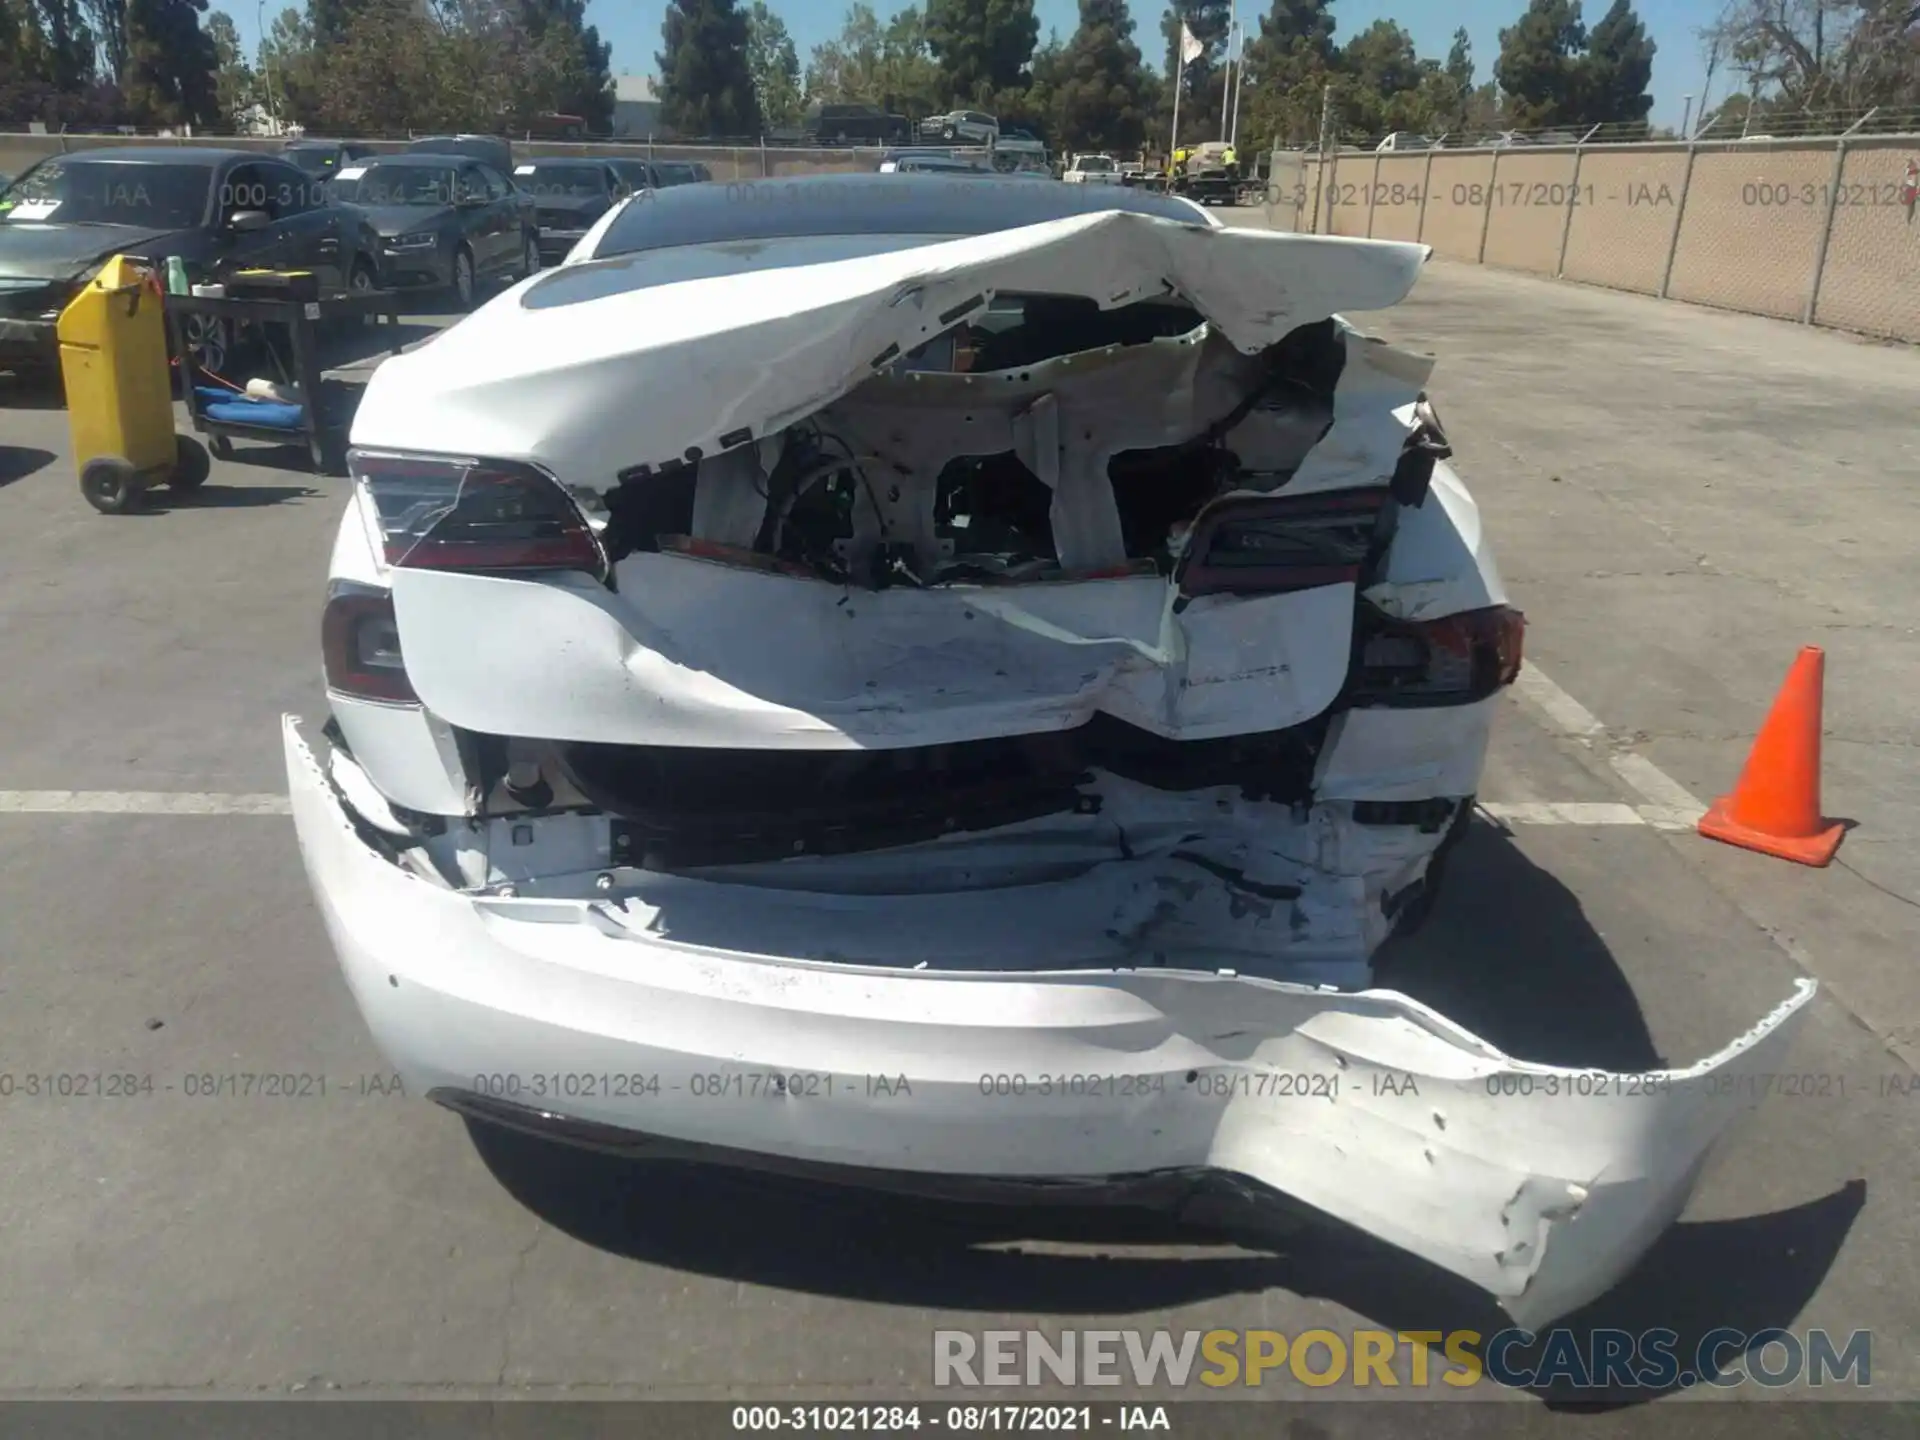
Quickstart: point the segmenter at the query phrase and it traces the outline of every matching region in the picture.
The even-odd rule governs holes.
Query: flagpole
[[[1244,86],[1245,50],[1247,39],[1245,28],[1241,24],[1239,32],[1239,44],[1238,59],[1235,70],[1232,110],[1232,123],[1228,138],[1230,144],[1237,150],[1237,126]]]
[[[1184,50],[1184,26],[1183,34],[1177,43],[1178,51],[1172,124],[1172,131],[1168,155],[1168,165],[1170,174],[1178,146],[1177,141],[1180,97],[1183,86],[1185,65]]]
[[[1230,11],[1230,20],[1225,53],[1225,65],[1223,73],[1222,107],[1220,139],[1224,143],[1228,138],[1228,119],[1234,75],[1233,39],[1237,24],[1237,0]]]

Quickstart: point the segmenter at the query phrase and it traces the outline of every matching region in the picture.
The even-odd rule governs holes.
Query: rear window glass
[[[1085,213],[1118,209],[1204,226],[1206,218],[1186,201],[1126,187],[1043,186],[1011,179],[879,174],[686,186],[656,193],[623,209],[595,250],[596,258],[661,248],[783,238],[879,235],[966,236],[992,233]]]

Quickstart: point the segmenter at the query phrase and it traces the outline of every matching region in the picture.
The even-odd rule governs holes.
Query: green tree
[[[927,0],[925,30],[928,47],[939,68],[946,93],[957,105],[991,103],[1000,92],[1024,90],[1030,81],[1029,67],[1040,32],[1032,0]]]
[[[748,21],[734,0],[669,0],[662,28],[664,50],[656,55],[663,120],[680,134],[691,137],[742,137],[760,134],[762,126],[748,59]]]
[[[1607,123],[1644,125],[1653,102],[1649,92],[1656,46],[1628,0],[1616,0],[1588,35],[1580,82],[1585,108],[1581,119],[1590,124]]]
[[[1249,37],[1246,49],[1247,76],[1242,89],[1242,132],[1290,145],[1306,144],[1318,138],[1324,87],[1332,80],[1336,56],[1333,41],[1336,25],[1324,0],[1276,0],[1258,22],[1258,33]]]
[[[95,39],[97,65],[107,79],[117,87],[125,77],[126,53],[125,0],[80,0]]]
[[[384,9],[384,0],[306,0],[306,18],[316,46],[332,45],[346,40],[353,32],[356,20],[362,13],[375,8]],[[374,19],[375,27],[386,31],[391,28],[392,18],[383,14]]]
[[[1454,83],[1463,97],[1473,90],[1474,66],[1470,36],[1463,26],[1455,31],[1444,68],[1447,75]]]
[[[1154,120],[1158,98],[1133,37],[1135,26],[1124,0],[1079,0],[1079,26],[1063,49],[1034,64],[1035,86],[1045,101],[1052,144],[1063,152],[1085,150],[1125,153],[1139,151]]]
[[[784,22],[763,0],[753,0],[748,19],[748,61],[757,100],[765,123],[771,127],[788,127],[799,123],[803,104],[800,66],[795,46]]]
[[[317,79],[312,30],[305,13],[289,7],[276,16],[262,37],[257,54],[263,104],[282,119],[312,126],[317,118]]]
[[[870,5],[855,3],[847,13],[840,36],[814,48],[806,71],[806,103],[866,104],[885,107],[917,118],[947,108],[948,96],[927,44],[924,15],[915,7],[904,8],[883,25]]]
[[[85,88],[93,78],[95,66],[95,38],[77,0],[32,0],[30,13],[32,28],[38,35],[41,67],[46,81],[62,92],[77,92]]]
[[[609,67],[611,46],[601,41],[596,27],[585,23],[585,0],[518,0],[517,24],[532,44],[525,57],[524,95],[519,107],[523,114],[552,113],[580,116],[590,133],[606,134],[611,132],[614,103],[613,86]]]
[[[257,81],[251,66],[245,61],[234,20],[225,11],[214,11],[208,17],[203,30],[213,46],[216,59],[216,87],[220,116],[226,123],[238,126],[245,111],[259,100]]]
[[[217,77],[218,63],[213,44],[199,24],[208,0],[126,0],[127,63],[122,85],[129,108],[141,124],[208,127],[217,123],[221,115]]]
[[[1586,110],[1582,87],[1584,76],[1581,53],[1587,41],[1579,0],[1533,0],[1514,26],[1500,31],[1500,53],[1494,72],[1513,120],[1518,127],[1531,128],[1577,123]]]
[[[1464,27],[1456,29],[1443,69],[1447,85],[1448,110],[1446,115],[1449,130],[1457,133],[1467,130],[1469,105],[1474,93],[1475,67],[1469,33]]]

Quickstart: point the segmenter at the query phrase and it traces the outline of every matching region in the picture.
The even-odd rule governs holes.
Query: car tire
[[[463,312],[474,308],[476,292],[476,278],[473,258],[469,249],[463,245],[456,250],[453,259],[452,282],[450,287],[456,307]]]
[[[199,489],[210,476],[211,458],[206,448],[197,441],[187,436],[176,436],[176,456],[167,483],[171,491],[188,492]]]
[[[80,488],[88,503],[102,514],[123,514],[139,507],[144,494],[145,484],[139,472],[128,460],[118,456],[99,456],[89,460],[83,465],[80,475]]]

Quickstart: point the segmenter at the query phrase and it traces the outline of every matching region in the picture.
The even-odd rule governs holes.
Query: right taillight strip
[[[1378,614],[1364,615],[1357,629],[1350,695],[1353,704],[1414,706],[1470,703],[1484,699],[1516,680],[1523,660],[1525,617],[1521,611],[1504,603],[1421,622],[1399,621]]]
[[[1205,512],[1196,524],[1178,584],[1187,598],[1210,594],[1275,594],[1341,583],[1359,583],[1368,558],[1380,546],[1383,524],[1389,523],[1389,490],[1380,487],[1294,497],[1270,498],[1243,497],[1222,501]],[[1266,549],[1271,557],[1263,562],[1259,550]]]

